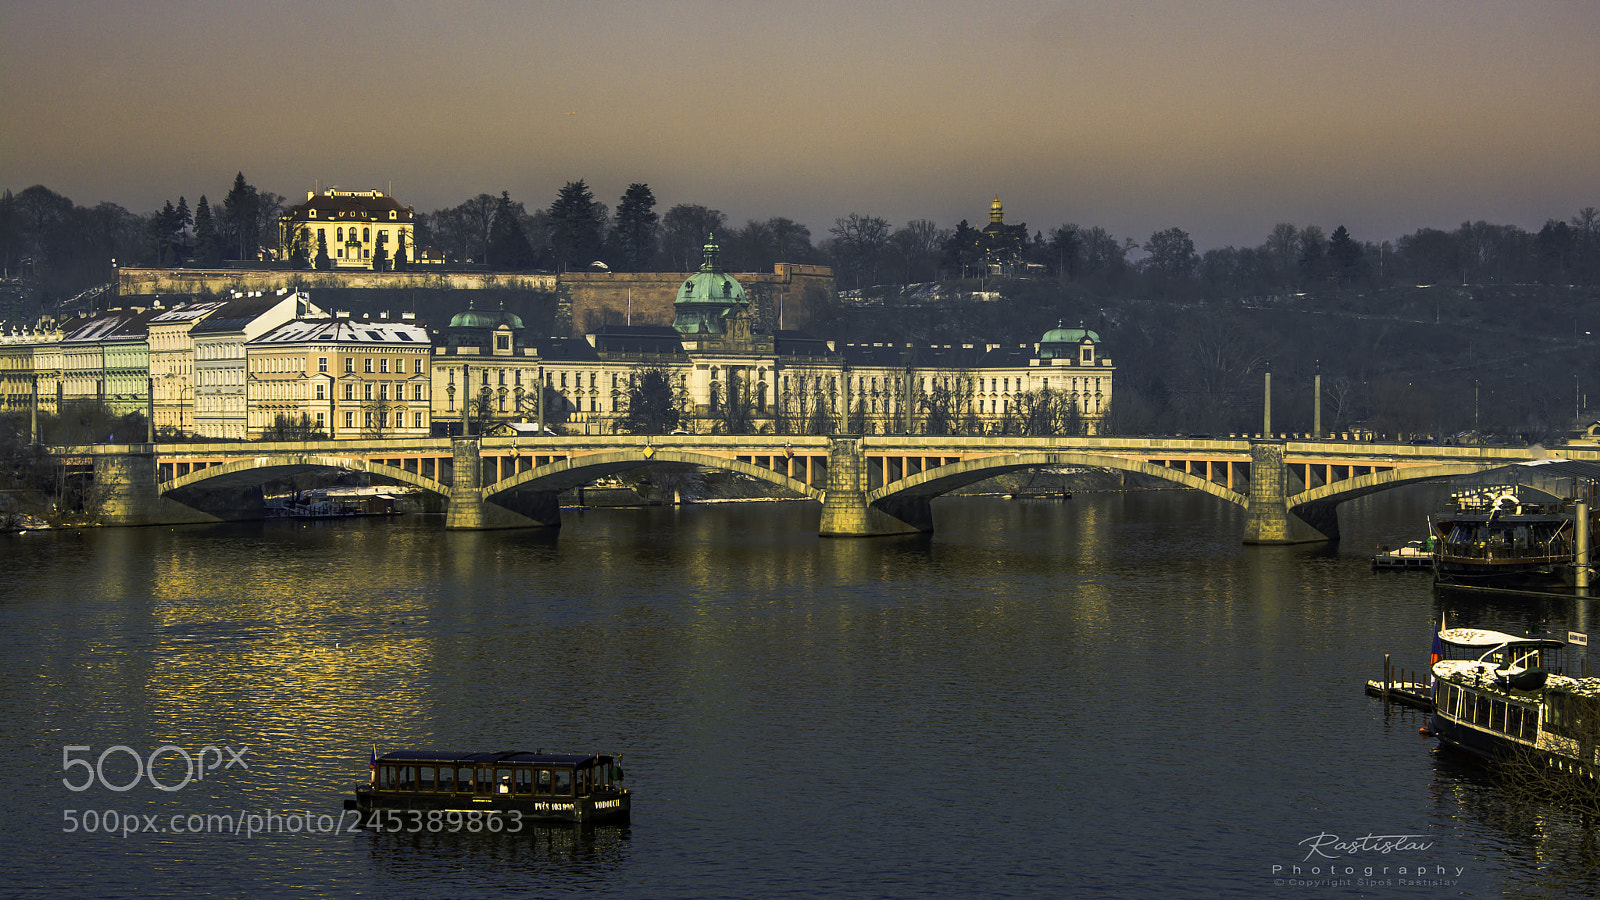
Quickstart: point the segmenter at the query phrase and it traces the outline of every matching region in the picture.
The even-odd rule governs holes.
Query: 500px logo
[[[193,780],[204,781],[207,772],[237,767],[248,770],[245,754],[249,752],[249,746],[245,745],[237,751],[229,746],[204,745],[195,755],[176,745],[166,744],[157,747],[144,758],[130,746],[118,744],[104,749],[92,764],[87,756],[79,758],[76,753],[92,754],[93,747],[89,745],[67,745],[63,746],[62,771],[69,772],[80,766],[83,770],[81,782],[65,776],[61,783],[70,791],[83,792],[97,784],[113,792],[124,792],[134,789],[142,780],[158,790],[173,792],[181,790]],[[133,767],[132,778],[117,771],[123,768],[121,761],[123,755],[132,760]],[[113,760],[113,772],[107,776],[107,759]],[[158,777],[158,764],[166,779]]]

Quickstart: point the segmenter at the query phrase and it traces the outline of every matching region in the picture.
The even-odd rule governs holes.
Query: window
[[[500,351],[510,351],[510,337],[507,335],[496,335],[496,349]]]
[[[372,358],[368,357],[364,359],[364,373],[373,373],[373,362]]]
[[[348,373],[354,373],[354,362],[353,358],[347,357],[345,361],[344,371]]]
[[[388,383],[381,383],[379,386],[379,401],[388,401],[389,386]]]
[[[354,428],[354,413],[348,410],[345,414],[345,428]]]
[[[320,401],[325,399],[324,395],[325,387],[323,384],[317,384],[315,390],[316,395],[315,398]]]
[[[364,394],[363,399],[369,401],[373,399],[373,384],[368,383],[363,386],[364,390]]]
[[[397,374],[404,374],[406,368],[405,363],[405,359],[402,357],[396,359],[395,370]]]
[[[420,429],[425,428],[424,413],[419,411],[414,414],[415,428]]]
[[[384,374],[388,374],[389,370],[389,362],[388,358],[382,358],[379,360],[380,368],[380,373]]]
[[[339,227],[336,232],[336,240],[342,242],[344,239],[344,231],[342,227]]]
[[[328,357],[319,357],[319,366],[318,371],[325,374],[328,370]]]
[[[351,400],[355,399],[354,394],[354,385],[349,383],[345,383],[344,400]]]
[[[362,242],[370,242],[370,228],[362,228]]]
[[[325,430],[325,414],[322,412],[316,412],[316,426],[318,430]]]

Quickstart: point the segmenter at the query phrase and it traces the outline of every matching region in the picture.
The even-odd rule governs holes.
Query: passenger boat
[[[345,805],[366,815],[378,811],[465,811],[468,816],[499,821],[491,830],[515,830],[509,823],[536,822],[569,822],[580,823],[625,822],[630,815],[631,792],[622,786],[623,771],[615,758],[609,755],[508,751],[468,753],[418,750],[392,751],[379,756],[375,749],[370,762],[370,783],[358,786]],[[450,822],[459,817],[413,816],[420,822]],[[385,821],[405,822],[405,817],[376,818],[374,827],[383,830]]]
[[[1570,677],[1563,671],[1562,652],[1566,645],[1558,640],[1515,636],[1499,632],[1461,628],[1438,632],[1434,650],[1432,731],[1444,745],[1486,761],[1503,761],[1523,752],[1551,768],[1578,775],[1592,781],[1600,776],[1596,736],[1600,734],[1600,678]]]
[[[1553,498],[1543,503],[1521,499],[1513,488],[1458,492],[1452,495],[1451,510],[1430,516],[1431,539],[1435,545],[1433,556],[1435,579],[1439,584],[1541,590],[1567,588],[1573,584],[1577,517],[1572,503]]]

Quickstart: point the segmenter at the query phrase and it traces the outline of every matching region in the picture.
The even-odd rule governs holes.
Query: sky
[[[85,207],[108,200],[144,215],[177,198],[221,200],[239,171],[255,186],[299,202],[316,189],[383,190],[423,213],[505,190],[531,210],[548,206],[565,183],[581,179],[611,208],[631,182],[650,184],[661,212],[680,202],[719,208],[732,226],[780,215],[804,223],[819,241],[838,218],[853,214],[982,226],[997,195],[1009,221],[1043,232],[1068,222],[1144,242],[1153,232],[1178,226],[1204,249],[1260,245],[1277,222],[1347,228],[1357,240],[1375,241],[1479,219],[1533,230],[1600,201],[1600,1],[1173,0],[738,2],[734,0],[507,2],[176,0],[6,0],[0,7],[0,190],[42,184]]]

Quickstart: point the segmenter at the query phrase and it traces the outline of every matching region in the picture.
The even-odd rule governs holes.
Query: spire
[[[701,272],[722,272],[719,257],[720,247],[715,243],[714,234],[708,233],[707,242],[703,248],[703,264],[701,268]]]
[[[990,218],[991,224],[1003,224],[1003,206],[997,194],[990,208]]]

